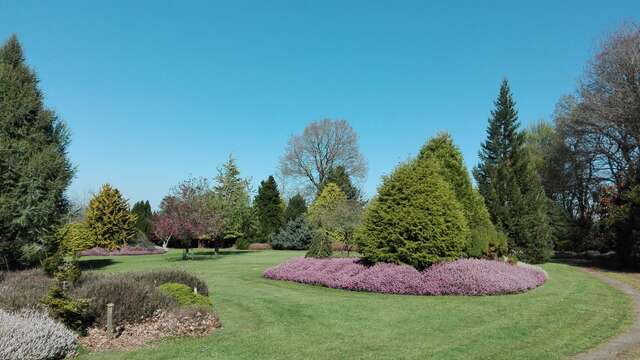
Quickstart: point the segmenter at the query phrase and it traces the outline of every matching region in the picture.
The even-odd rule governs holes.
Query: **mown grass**
[[[261,276],[263,269],[303,253],[292,251],[237,252],[219,256],[209,255],[196,256],[195,260],[181,261],[179,252],[173,251],[164,255],[82,259],[83,265],[101,271],[127,271],[152,270],[171,267],[193,272],[207,281],[215,309],[221,317],[224,328],[205,338],[186,338],[166,340],[133,352],[82,353],[79,359],[466,359],[559,359],[591,348],[623,329],[631,321],[630,300],[616,290],[574,267],[558,264],[548,264],[543,267],[552,277],[544,286],[524,294],[483,297],[425,297],[361,293],[269,280]]]

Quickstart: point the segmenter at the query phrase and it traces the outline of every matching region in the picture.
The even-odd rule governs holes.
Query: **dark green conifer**
[[[21,265],[30,265],[40,260],[45,253],[54,249],[54,230],[68,210],[68,202],[64,194],[73,176],[73,168],[67,156],[67,147],[70,140],[69,133],[65,125],[54,112],[44,107],[42,94],[38,87],[38,80],[34,72],[26,65],[21,46],[14,34],[0,49],[0,255],[0,267],[14,268]]]
[[[548,202],[529,152],[524,148],[524,134],[518,131],[519,124],[514,102],[509,88],[508,82],[504,79],[487,130],[487,139],[482,145],[480,153],[480,163],[474,171],[474,175],[493,221],[508,237],[509,249],[522,260],[536,263],[548,260],[551,250],[551,230],[548,213]]]
[[[277,186],[276,182],[273,176],[269,176],[267,180],[261,182],[254,204],[258,223],[258,227],[260,234],[264,239],[265,241],[269,241],[270,237],[274,234],[278,232],[283,225],[283,209],[284,207]]]
[[[307,212],[307,207],[305,199],[299,194],[297,194],[290,198],[284,213],[284,222],[285,224],[290,221],[294,220],[303,215]]]

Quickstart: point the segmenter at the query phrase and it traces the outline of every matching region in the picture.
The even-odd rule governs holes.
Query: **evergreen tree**
[[[439,162],[440,175],[448,182],[455,193],[457,200],[462,204],[467,222],[471,231],[470,232],[466,251],[468,255],[473,257],[488,256],[496,256],[506,252],[506,243],[503,237],[496,231],[482,197],[472,186],[471,180],[460,151],[455,145],[449,134],[442,133],[428,141],[422,148],[418,157],[418,161],[423,161],[431,159]]]
[[[278,232],[283,225],[283,204],[277,186],[276,182],[273,176],[269,176],[267,180],[261,182],[254,204],[256,212],[258,227],[261,236],[265,237],[265,240],[269,240],[272,235]]]
[[[300,194],[296,194],[296,195],[289,199],[287,206],[284,213],[284,222],[287,223],[298,218],[303,215],[307,212],[307,208],[305,199]]]
[[[232,242],[243,236],[247,236],[250,231],[247,224],[250,222],[251,213],[249,191],[249,181],[240,177],[240,171],[234,158],[231,155],[228,160],[222,167],[218,169],[218,174],[215,178],[215,184],[213,189],[215,196],[215,205],[223,216],[224,220],[224,237]]]
[[[146,236],[150,235],[152,228],[151,218],[153,216],[149,201],[137,201],[133,206],[131,212],[137,216],[135,227],[143,234]]]
[[[135,238],[136,232],[136,216],[130,212],[127,202],[123,197],[118,189],[114,188],[108,184],[102,186],[100,192],[93,197],[90,201],[86,216],[87,224],[95,236],[96,245],[108,249],[113,249],[118,247],[127,245],[127,243]]]
[[[38,87],[38,80],[34,72],[26,65],[21,46],[14,34],[0,49],[0,267],[14,268],[23,265],[32,265],[35,261],[55,244],[55,229],[68,209],[68,202],[64,195],[73,175],[73,169],[67,157],[67,147],[70,139],[67,128],[54,112],[44,107],[42,94]],[[34,258],[26,253],[39,255]]]
[[[360,190],[355,186],[353,184],[350,177],[345,168],[345,167],[340,165],[329,169],[318,191],[318,195],[320,195],[327,184],[332,183],[336,184],[340,189],[346,196],[348,200],[360,200]]]
[[[551,248],[551,229],[549,221],[548,200],[545,195],[533,160],[524,145],[524,134],[518,131],[519,124],[513,99],[507,81],[504,79],[487,130],[487,139],[483,144],[479,155],[481,164],[473,171],[493,221],[508,237],[510,250],[522,260],[530,262],[543,262],[549,259]]]
[[[378,191],[378,195],[368,204],[361,226],[356,234],[356,240],[363,258],[370,262],[394,262],[405,263],[421,269],[441,261],[454,260],[463,256],[469,234],[468,226],[464,213],[464,208],[457,199],[449,183],[442,178],[439,162],[428,158],[420,161],[415,160],[401,165],[389,176],[385,178]]]

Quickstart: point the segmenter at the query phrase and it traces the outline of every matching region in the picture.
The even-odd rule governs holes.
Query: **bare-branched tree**
[[[313,122],[307,126],[302,134],[292,136],[289,140],[286,150],[280,162],[280,171],[285,176],[302,179],[309,182],[316,191],[320,189],[325,178],[332,169],[338,166],[343,166],[349,176],[361,181],[366,177],[367,169],[367,164],[358,147],[358,135],[346,120],[337,120],[325,119]]]

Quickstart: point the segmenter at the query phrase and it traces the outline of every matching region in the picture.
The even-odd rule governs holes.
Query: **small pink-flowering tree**
[[[154,234],[161,239],[165,248],[171,239],[181,240],[186,246],[185,254],[188,254],[192,239],[198,240],[199,244],[203,241],[216,241],[222,233],[224,226],[223,218],[213,202],[215,198],[205,179],[191,179],[182,183],[173,190],[171,195],[164,198],[160,206],[160,211],[154,217]]]

